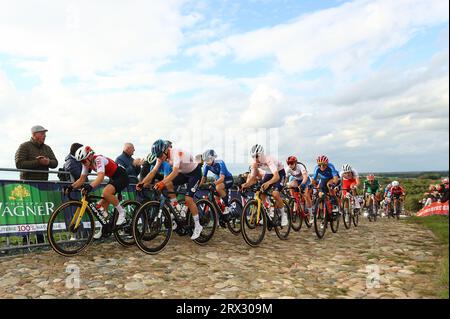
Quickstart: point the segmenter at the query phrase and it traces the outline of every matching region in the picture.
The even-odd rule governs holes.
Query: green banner
[[[52,213],[59,205],[68,200],[68,198],[62,194],[62,188],[69,184],[54,182],[28,182],[0,181],[0,235],[15,233],[45,231],[49,218]],[[129,186],[127,190],[122,192],[123,200],[135,199],[136,195],[134,191],[134,187]],[[92,194],[101,196],[104,185],[102,185]],[[73,197],[78,198],[80,197],[79,193],[74,193]]]

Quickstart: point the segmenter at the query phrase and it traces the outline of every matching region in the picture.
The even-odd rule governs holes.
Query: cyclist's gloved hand
[[[63,187],[62,191],[64,192],[62,193],[66,195],[72,192],[73,191],[73,187],[72,185],[68,185],[70,186]]]
[[[93,189],[93,188],[90,184],[86,184],[81,187],[82,192],[86,194],[92,191]]]
[[[215,183],[211,183],[209,186],[209,188],[211,191],[215,191],[216,190],[216,186]]]
[[[157,191],[162,191],[166,186],[164,182],[162,181],[158,182],[156,185],[155,183],[154,189],[159,190]]]

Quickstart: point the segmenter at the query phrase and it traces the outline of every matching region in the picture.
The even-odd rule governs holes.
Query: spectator
[[[70,172],[70,182],[74,182],[80,178],[81,173],[82,169],[82,165],[81,162],[77,161],[75,158],[75,152],[83,145],[79,143],[73,143],[70,148],[70,153],[66,156],[64,165],[63,166],[63,170],[66,171]]]
[[[55,168],[58,166],[58,162],[50,146],[44,144],[47,130],[44,127],[37,125],[31,128],[32,135],[31,140],[21,144],[15,154],[15,161],[17,169],[25,169],[32,170],[47,171],[51,168]],[[25,180],[48,181],[48,173],[34,172],[20,172],[20,180]],[[37,243],[44,243],[44,237],[42,233],[37,233]],[[23,235],[23,243],[27,244],[27,235]]]
[[[21,144],[15,154],[15,161],[17,169],[23,169],[47,171],[51,168],[55,168],[58,166],[58,162],[52,150],[48,145],[44,144],[47,130],[41,126],[37,125],[32,127],[31,131],[32,135],[31,140]],[[48,173],[28,172],[20,172],[20,180],[37,180],[48,181]]]
[[[449,199],[449,180],[448,178],[444,178],[443,180],[442,178],[442,182],[440,194],[440,202],[442,202],[443,203],[448,201]]]
[[[135,149],[132,143],[125,143],[123,151],[121,155],[116,158],[116,163],[124,168],[125,168],[130,180],[130,183],[135,183],[139,183],[138,176],[141,170],[141,166],[146,162],[142,159],[133,159],[132,155],[135,153]]]

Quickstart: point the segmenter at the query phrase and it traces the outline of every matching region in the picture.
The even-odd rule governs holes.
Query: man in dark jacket
[[[83,145],[79,143],[73,143],[70,149],[70,153],[66,156],[64,165],[63,166],[63,170],[69,172],[70,172],[70,182],[74,182],[79,179],[82,170],[82,166],[81,162],[77,161],[75,158],[75,152]]]
[[[37,125],[32,127],[31,131],[32,135],[31,140],[21,144],[15,154],[15,161],[17,169],[23,169],[47,171],[51,168],[55,168],[58,166],[58,162],[50,146],[44,144],[47,130],[41,126]],[[20,172],[20,180],[41,180],[45,181],[48,180],[48,173]]]
[[[15,161],[17,169],[23,169],[47,171],[51,168],[55,168],[58,166],[58,162],[52,150],[48,145],[44,144],[47,130],[43,127],[39,125],[31,127],[32,136],[30,141],[21,144],[15,154]],[[32,172],[20,172],[20,180],[25,180],[48,181],[48,173]],[[37,234],[37,243],[44,243],[44,237],[42,233],[38,232]],[[26,234],[23,237],[23,243],[25,244],[28,242]]]
[[[132,143],[125,143],[123,151],[121,155],[116,158],[116,163],[121,166],[125,168],[130,180],[130,183],[138,183],[138,176],[141,170],[141,166],[146,162],[142,159],[133,159],[132,155],[135,153],[135,149]]]

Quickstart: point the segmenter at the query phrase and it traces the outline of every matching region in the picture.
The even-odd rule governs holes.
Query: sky
[[[283,161],[294,154],[312,171],[318,155],[325,154],[337,168],[347,162],[360,172],[374,172],[449,170],[449,2],[441,0],[372,0],[350,1],[326,0],[233,0],[195,1],[182,0],[122,1],[102,0],[92,1],[0,0],[0,140],[3,150],[0,156],[0,168],[15,168],[14,155],[19,145],[31,138],[30,127],[40,124],[48,129],[46,143],[52,147],[61,167],[72,143],[77,142],[90,146],[98,153],[113,158],[119,155],[125,142],[132,142],[136,147],[135,157],[144,157],[150,152],[152,143],[159,138],[172,140],[174,145],[196,155],[212,147],[226,161],[233,174],[247,170],[249,148],[255,143],[263,144],[267,152]]]

